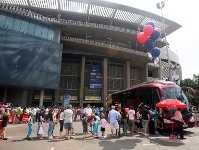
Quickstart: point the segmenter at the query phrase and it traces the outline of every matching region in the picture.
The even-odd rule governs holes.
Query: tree
[[[194,73],[192,81],[190,78],[182,80],[181,79],[180,86],[185,86],[190,87],[194,89],[196,93],[196,97],[195,97],[189,92],[187,92],[185,93],[190,103],[195,106],[199,106],[199,75],[195,75]]]

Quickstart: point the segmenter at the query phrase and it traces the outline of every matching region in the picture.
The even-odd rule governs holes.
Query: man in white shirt
[[[135,122],[135,111],[134,111],[132,106],[130,106],[130,110],[128,112],[129,122],[128,120],[128,125],[130,132],[130,134],[134,135],[135,133],[134,134]]]
[[[84,110],[83,113],[87,115],[85,116],[91,117],[92,111],[91,107],[90,109],[90,104],[88,104]]]
[[[70,139],[74,139],[72,136],[72,124],[73,116],[73,112],[70,108],[70,106],[67,106],[67,108],[64,112],[64,116],[65,120],[64,119],[64,124],[66,131],[66,140],[69,140],[68,136],[68,132],[70,129]]]

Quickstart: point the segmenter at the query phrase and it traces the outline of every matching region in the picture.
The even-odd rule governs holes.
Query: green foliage
[[[195,106],[199,106],[199,75],[195,75],[194,73],[193,78],[194,79],[188,79],[190,78],[182,80],[181,79],[180,86],[185,86],[190,87],[194,89],[196,93],[196,97],[193,96],[189,91],[185,93],[190,103]]]

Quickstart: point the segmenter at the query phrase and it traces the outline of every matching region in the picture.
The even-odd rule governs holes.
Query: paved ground
[[[45,122],[45,134],[43,140],[38,140],[34,137],[36,137],[36,132],[37,124],[33,124],[33,132],[32,134],[33,140],[31,141],[26,140],[25,137],[27,133],[27,124],[8,125],[7,132],[8,141],[0,141],[0,150],[39,150],[37,149],[44,150],[101,150],[128,150],[132,149],[139,150],[145,149],[150,150],[171,150],[173,149],[178,150],[187,149],[185,150],[199,149],[198,139],[199,135],[199,128],[193,128],[185,130],[185,136],[187,139],[182,141],[177,139],[178,140],[169,140],[168,137],[170,133],[166,133],[166,132],[147,137],[142,135],[132,136],[124,136],[120,138],[111,138],[110,133],[109,125],[107,125],[107,138],[103,139],[102,138],[96,139],[91,138],[86,140],[82,140],[82,129],[81,122],[74,122],[75,130],[75,140],[64,140],[60,139],[48,140],[47,135],[48,124]],[[54,130],[54,135],[59,135],[59,123]]]

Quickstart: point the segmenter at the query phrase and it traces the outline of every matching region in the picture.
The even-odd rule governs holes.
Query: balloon
[[[147,22],[146,25],[151,25],[154,29],[155,27],[155,26],[154,22]]]
[[[147,38],[145,34],[143,33],[145,32],[140,32],[137,36],[138,41],[142,44],[145,44],[147,42]]]
[[[143,29],[144,34],[148,36],[150,36],[153,32],[153,27],[150,25],[146,25]]]
[[[148,49],[152,49],[154,46],[154,41],[152,39],[148,39],[146,43],[145,42],[145,47]]]
[[[126,113],[128,113],[129,109],[130,108],[125,108]]]
[[[159,58],[158,57],[154,59],[154,65],[156,66],[158,64],[159,60]]]
[[[160,31],[156,30],[155,29],[151,35],[151,39],[156,40],[160,37]]]
[[[160,33],[160,37],[162,34],[162,30],[160,28],[156,28],[153,30],[158,30]]]
[[[158,57],[159,56],[161,52],[159,48],[155,47],[151,52],[151,55],[154,57]]]

